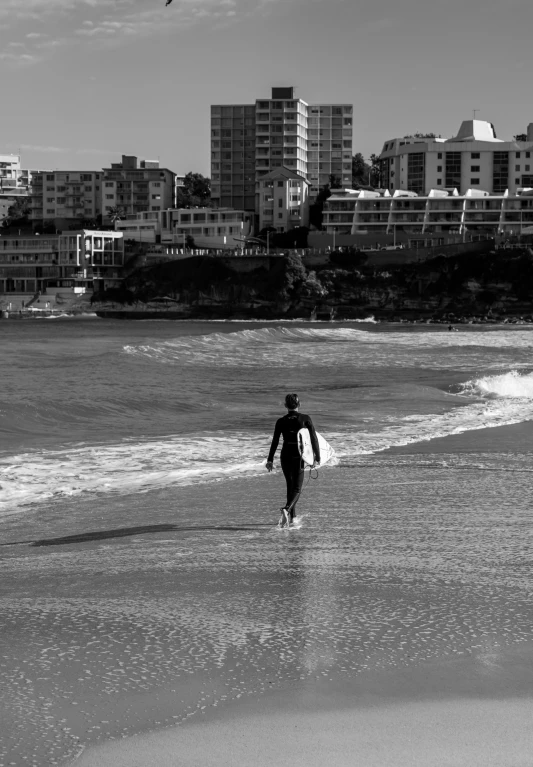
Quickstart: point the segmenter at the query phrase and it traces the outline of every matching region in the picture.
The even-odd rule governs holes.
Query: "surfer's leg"
[[[303,461],[301,459],[297,459],[294,464],[293,487],[293,501],[295,501],[292,506],[290,513],[290,522],[297,516],[296,507],[302,489],[305,473]]]

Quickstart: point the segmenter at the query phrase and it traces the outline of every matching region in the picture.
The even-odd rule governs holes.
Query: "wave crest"
[[[533,373],[522,374],[514,370],[504,374],[487,376],[472,380],[467,382],[460,387],[459,393],[464,395],[485,397],[492,398],[533,399]]]

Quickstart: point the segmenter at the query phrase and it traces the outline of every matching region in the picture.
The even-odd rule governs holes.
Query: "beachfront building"
[[[120,278],[120,270],[124,263],[124,239],[122,233],[90,230],[79,230],[58,235],[4,236],[0,237],[0,294],[28,294],[45,293],[47,289],[68,288],[82,292],[93,287],[96,282],[116,280]]]
[[[353,104],[312,105],[294,96],[294,87],[272,88],[271,99],[259,99],[253,104],[211,105],[211,192],[213,204],[219,207],[227,207],[260,213],[259,184],[261,177],[279,167],[286,167],[309,182],[309,194],[312,200],[321,187],[328,183],[332,174],[343,186],[351,183],[353,124]]]
[[[192,208],[188,209],[171,209],[163,212],[161,216],[161,242],[168,245],[173,245],[183,249],[193,247],[197,249],[229,249],[242,248],[244,244],[244,239],[253,233],[253,214],[246,211],[221,208],[217,209],[209,208]]]
[[[120,163],[111,164],[111,168],[103,169],[102,195],[101,202],[104,223],[110,223],[109,213],[111,209],[118,208],[125,212],[127,217],[134,217],[138,213],[147,211],[158,212],[173,207],[175,191],[175,174],[168,169],[159,167],[159,161],[140,160],[135,156],[129,156],[123,155]]]
[[[507,189],[512,196],[522,188],[533,187],[533,123],[529,124],[526,133],[516,136],[511,142],[498,139],[493,124],[482,120],[467,120],[462,123],[457,135],[448,139],[422,134],[386,140],[379,158],[380,186],[390,191],[407,190],[422,195],[427,194],[432,189],[457,189],[460,194],[465,194],[470,189],[478,189],[496,195],[503,195]]]
[[[125,241],[129,240],[138,243],[146,243],[153,244],[161,242],[161,223],[162,211],[146,211],[134,214],[134,216],[115,221],[115,230],[123,233]]]
[[[392,194],[388,191],[374,191],[335,190],[325,204],[323,215],[323,226],[328,234],[395,234],[401,232],[418,233],[481,234],[511,234],[518,235],[533,227],[533,189],[524,189],[512,194],[507,190],[502,194],[496,195],[476,189],[470,189],[461,195],[457,189],[450,191],[435,189],[422,196],[411,191],[397,190]]]
[[[281,233],[300,226],[309,226],[309,206],[308,191],[309,185],[305,178],[285,167],[279,167],[259,178],[259,229],[274,228]]]
[[[34,226],[46,222],[52,223],[57,230],[71,229],[81,225],[83,221],[95,222],[101,213],[101,189],[102,171],[78,171],[41,171],[34,173],[30,183],[31,197],[31,211],[30,218]]]

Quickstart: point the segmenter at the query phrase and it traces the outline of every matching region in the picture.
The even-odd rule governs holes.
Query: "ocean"
[[[505,648],[528,647],[533,637],[530,503],[533,402],[533,330],[526,326],[463,326],[455,333],[442,326],[373,323],[109,321],[91,317],[0,322],[1,383],[0,388],[0,606],[1,726],[0,765],[68,764],[95,744],[198,719],[245,696],[258,696],[321,678],[352,677],[466,656],[492,660]],[[280,469],[268,476],[264,467],[274,425],[287,392],[298,392],[305,412],[335,449],[337,459],[306,480],[299,505],[302,529],[284,533],[276,528],[285,490]],[[529,691],[527,674],[515,680],[522,694]],[[486,677],[471,681],[486,692]]]

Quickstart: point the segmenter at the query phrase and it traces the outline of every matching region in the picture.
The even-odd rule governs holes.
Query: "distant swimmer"
[[[288,413],[277,420],[266,466],[268,471],[272,472],[274,456],[279,443],[280,436],[283,436],[283,444],[280,457],[281,468],[285,477],[287,488],[287,503],[281,510],[280,526],[290,526],[296,516],[296,506],[302,487],[304,476],[304,463],[301,457],[297,439],[298,432],[306,427],[309,431],[315,463],[320,463],[320,449],[315,429],[311,417],[299,412],[300,402],[298,394],[286,394],[285,403]]]
[[[450,324],[448,327],[448,331],[458,332],[458,329],[454,327],[454,326]]]

